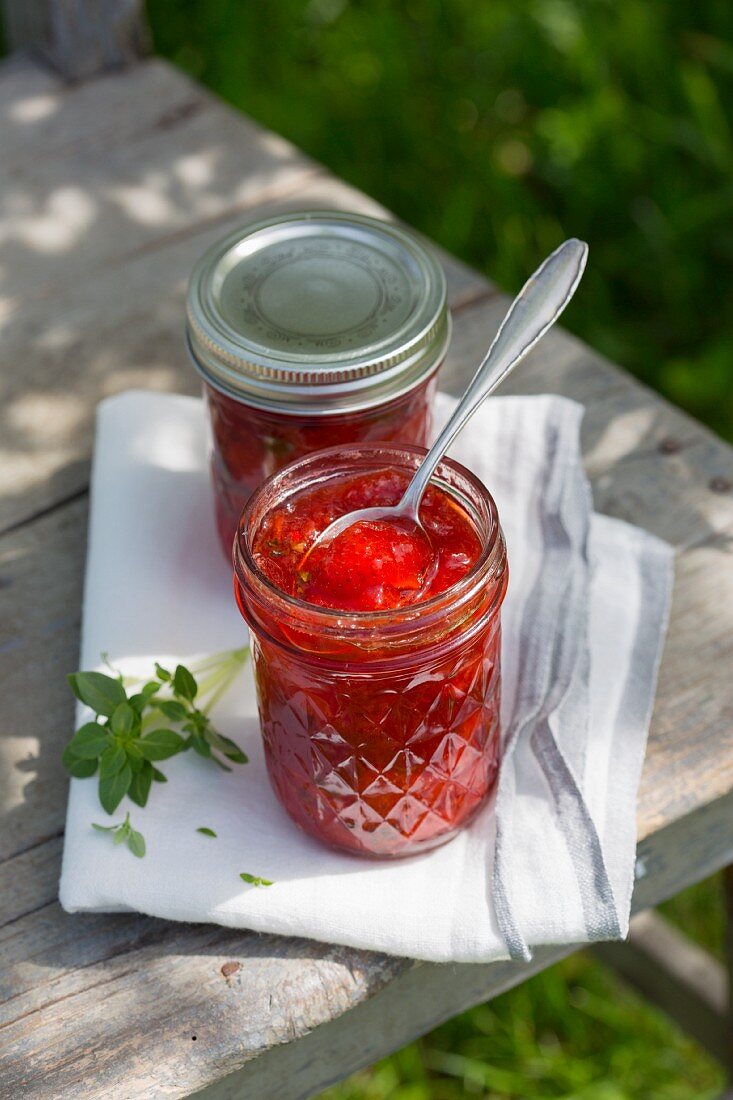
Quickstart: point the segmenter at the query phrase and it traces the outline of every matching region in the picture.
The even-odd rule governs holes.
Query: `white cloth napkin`
[[[497,797],[459,837],[438,850],[411,859],[380,863],[334,853],[297,830],[278,804],[266,778],[250,667],[213,712],[216,726],[243,745],[252,762],[225,774],[189,752],[164,763],[170,782],[155,785],[144,810],[125,800],[111,820],[98,805],[96,778],[71,782],[60,894],[67,911],[138,911],[158,917],[296,935],[435,961],[479,961],[528,956],[533,946],[623,937],[627,929],[635,854],[635,801],[667,615],[672,572],[671,551],[656,538],[621,522],[594,514],[578,451],[582,407],[561,398],[538,397],[491,399],[467,427],[451,453],[482,477],[496,498],[508,545],[510,584],[503,612],[503,718],[506,744]],[[103,650],[125,674],[146,675],[154,661],[184,661],[244,644],[246,630],[232,599],[231,579],[214,534],[204,409],[196,399],[132,392],[104,401],[98,411],[80,668],[99,668]],[[122,820],[127,809],[148,843],[144,860],[92,829],[90,823]],[[274,880],[271,887],[244,886],[240,871]],[[446,418],[453,401],[439,397],[438,420]],[[216,830],[216,840],[196,833],[201,825]]]

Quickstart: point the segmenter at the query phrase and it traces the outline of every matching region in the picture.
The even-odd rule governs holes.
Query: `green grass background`
[[[733,439],[733,6],[726,0],[272,0],[147,0],[156,50],[265,125],[277,131],[512,292],[547,252],[569,234],[591,243],[591,259],[581,292],[563,321],[579,335],[729,439]],[[585,954],[579,954],[496,1000],[459,1016],[416,1043],[324,1094],[329,1100],[453,1100],[472,1096],[501,1100],[706,1100],[722,1088],[723,1072],[671,1024]],[[719,952],[723,922],[718,879],[691,889],[662,909],[700,942]]]

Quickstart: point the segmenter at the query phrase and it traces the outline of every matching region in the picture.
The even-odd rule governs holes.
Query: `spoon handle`
[[[402,512],[416,517],[422,496],[436,467],[461,429],[485,399],[537,343],[558,318],[574,294],[584,271],[589,247],[584,242],[571,238],[556,249],[528,280],[513,302],[465,394],[420,466],[398,506]]]

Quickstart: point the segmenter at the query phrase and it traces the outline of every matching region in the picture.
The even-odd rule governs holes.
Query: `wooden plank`
[[[273,189],[294,188],[311,174],[328,175],[285,140],[261,128],[160,60],[151,59],[131,73],[117,74],[68,90],[39,67],[13,59],[0,66],[0,196],[0,225],[6,239],[25,238],[28,252],[16,255],[1,301],[4,313],[32,292],[48,295],[58,285],[67,284],[70,273],[84,279],[101,263],[118,262],[139,247],[152,248],[155,242],[250,207],[258,187],[264,195]],[[448,270],[454,306],[483,296],[492,289],[486,279],[429,241]],[[81,243],[69,236],[69,211],[57,194],[66,187],[76,188],[95,209],[94,233]],[[381,204],[329,176],[332,188],[339,193],[338,206],[386,218],[391,216]],[[68,234],[56,262],[50,244],[63,238]],[[302,206],[313,200],[304,194]]]
[[[593,954],[660,1008],[723,1064],[731,1064],[730,1038],[727,1025],[728,985],[725,967],[657,913],[649,910],[632,919],[629,940],[625,943],[605,943],[593,945]]]
[[[500,963],[485,966],[463,965],[452,967],[421,964],[398,977],[377,996],[325,1026],[317,1028],[298,1042],[267,1051],[237,1072],[192,1095],[192,1100],[245,1100],[262,1097],[275,1097],[279,1100],[306,1100],[351,1074],[372,1064],[473,1005],[489,1000],[516,986],[573,951],[573,947],[540,949],[530,964]]]
[[[66,785],[60,775],[59,754],[74,720],[74,706],[64,676],[77,667],[84,554],[86,539],[86,499],[82,499],[0,540],[0,654],[2,658],[2,716],[0,720],[0,807],[3,813],[0,834],[0,860],[10,857],[60,834],[65,818]],[[34,905],[50,900],[48,893],[37,895]]]
[[[152,60],[127,73],[110,76],[71,90],[60,89],[38,101],[25,86],[20,99],[13,79],[0,80],[0,102],[9,149],[0,168],[0,237],[5,275],[0,287],[0,320],[30,294],[47,297],[61,286],[93,279],[98,267],[155,246],[156,242],[247,209],[252,203],[293,190],[320,170],[289,143],[265,131],[162,62]],[[33,123],[26,119],[34,100],[42,115]]]
[[[47,120],[56,110],[56,97],[62,87],[62,82],[55,74],[33,62],[26,56],[15,54],[0,59],[0,147],[3,152],[3,160],[0,166],[0,173],[6,171],[14,155],[16,143],[30,150],[33,145],[33,136],[40,125],[44,124],[44,139],[52,142],[55,130]],[[36,157],[41,153],[36,147]]]
[[[730,671],[733,666],[733,564],[731,528],[716,537],[678,556],[671,617],[659,679],[657,696],[639,794],[638,830],[643,837],[733,788],[733,686]]]
[[[725,912],[724,950],[725,968],[727,977],[728,999],[726,1018],[727,1029],[728,1057],[727,1063],[730,1076],[733,1076],[733,862],[724,869],[722,877]]]
[[[417,965],[313,943],[126,917],[66,917],[54,905],[0,932],[0,1003],[11,993],[0,1018],[4,1047],[3,1083],[10,1094],[33,1098],[72,1094],[80,1100],[121,1100],[150,1092],[175,1097],[212,1086],[208,1097],[274,1096],[286,1100],[314,1095],[327,1085],[399,1047],[458,1012],[508,989],[572,950],[569,946],[541,950],[529,966],[511,963],[453,966]],[[634,898],[635,908],[659,901],[720,865],[733,851],[733,794],[647,839],[642,846],[645,870]],[[99,1012],[100,989],[106,1011]]]
[[[6,37],[11,49],[26,50],[41,57],[68,79],[84,79],[104,70],[132,64],[140,59],[149,50],[149,35],[144,13],[144,0],[64,0],[2,0]]]
[[[30,847],[14,857],[0,860],[0,929],[26,917],[52,902],[57,895],[63,841],[60,835]]]
[[[61,957],[82,953],[86,943],[99,945],[99,917],[71,918],[52,908],[47,946],[25,942],[22,951],[30,956],[5,972],[7,952],[0,953],[11,999],[2,1005],[3,1093],[9,1096],[38,1097],[61,1096],[117,1098],[148,1095],[182,1096],[232,1070],[259,1050],[292,1041],[371,996],[410,964],[397,960],[309,942],[232,932],[210,926],[190,927],[128,918],[105,918],[105,927],[142,928],[136,940],[119,943],[111,956],[67,970],[58,965],[57,929],[68,923],[70,934]]]

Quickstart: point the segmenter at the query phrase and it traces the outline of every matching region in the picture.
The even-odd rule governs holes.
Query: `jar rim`
[[[243,589],[250,585],[272,605],[327,633],[354,638],[357,633],[393,635],[418,624],[422,628],[448,607],[452,610],[471,599],[478,585],[501,578],[506,562],[505,546],[496,504],[489,490],[474,473],[454,459],[443,458],[431,480],[456,497],[456,487],[449,484],[447,476],[462,479],[485,509],[488,527],[481,554],[473,566],[455,584],[426,600],[401,608],[370,611],[354,611],[321,607],[284,592],[269,580],[256,564],[251,548],[250,530],[251,520],[269,494],[275,494],[279,485],[300,473],[304,475],[320,463],[330,466],[329,477],[355,471],[354,460],[360,455],[372,459],[371,469],[403,459],[401,466],[410,474],[427,452],[426,448],[410,444],[356,443],[324,449],[295,461],[266,480],[250,497],[239,520],[232,553],[235,578]],[[303,480],[279,498],[283,499],[306,487],[311,481]],[[476,512],[475,502],[469,500],[469,514]],[[412,462],[412,468],[403,461],[406,456]],[[370,468],[366,460],[360,469]]]

